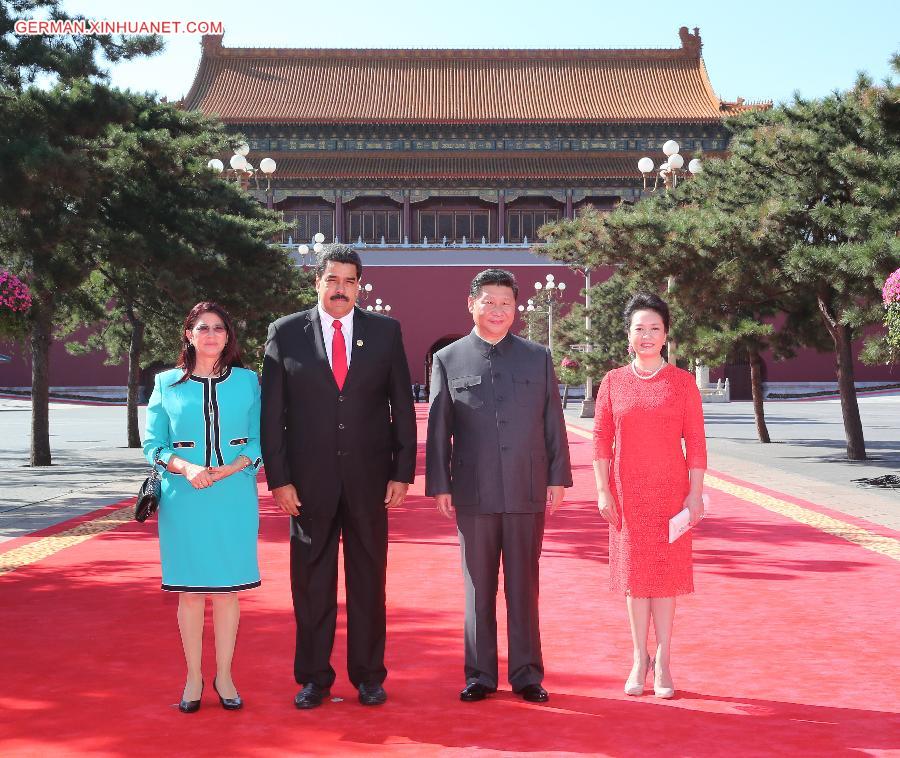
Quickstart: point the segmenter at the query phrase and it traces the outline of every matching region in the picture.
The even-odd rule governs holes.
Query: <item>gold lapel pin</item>
[[[356,341],[356,346],[358,347],[362,347],[364,344],[363,340],[360,339]]]

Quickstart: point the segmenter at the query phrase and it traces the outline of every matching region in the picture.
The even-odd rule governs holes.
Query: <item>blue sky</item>
[[[656,0],[637,2],[501,0],[409,0],[405,2],[348,0],[240,3],[229,0],[163,0],[123,3],[119,0],[65,0],[66,9],[94,19],[127,20],[211,20],[224,22],[226,46],[279,47],[444,47],[543,48],[678,47],[679,26],[699,27],[703,41],[703,55],[714,88],[723,99],[788,101],[796,90],[808,98],[851,87],[860,70],[881,81],[889,74],[888,60],[893,52],[900,52],[900,3],[896,0],[859,0],[855,2],[788,0],[757,0],[751,3],[701,2],[666,3]],[[200,36],[168,35],[165,51],[150,59],[120,64],[112,69],[112,81],[117,86],[179,98],[189,90],[200,56]]]

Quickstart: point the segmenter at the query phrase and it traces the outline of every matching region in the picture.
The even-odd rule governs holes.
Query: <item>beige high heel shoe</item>
[[[654,660],[648,656],[647,661],[647,666],[643,680],[639,682],[633,680],[629,677],[626,681],[624,688],[625,694],[629,696],[641,696],[644,692],[647,675],[654,671]]]
[[[666,699],[670,699],[674,697],[675,693],[675,687],[663,687],[657,683],[656,677],[654,674],[654,694],[657,698]]]

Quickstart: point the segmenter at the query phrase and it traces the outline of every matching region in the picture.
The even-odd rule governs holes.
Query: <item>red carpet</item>
[[[674,701],[624,697],[622,686],[630,664],[630,641],[623,599],[606,591],[606,530],[595,509],[588,441],[570,436],[577,485],[568,492],[566,508],[549,518],[542,567],[542,629],[550,704],[529,706],[506,690],[479,704],[461,704],[463,595],[455,530],[423,496],[423,468],[405,508],[392,514],[388,596],[388,703],[379,709],[359,706],[346,678],[342,614],[334,659],[339,678],[331,695],[346,699],[306,713],[293,708],[292,652],[294,631],[288,580],[287,523],[265,496],[261,531],[262,589],[245,594],[234,676],[247,705],[241,713],[225,713],[210,688],[214,669],[211,626],[206,637],[206,691],[201,712],[186,717],[174,708],[183,685],[183,661],[175,618],[176,597],[160,592],[155,527],[131,523],[0,577],[0,682],[0,755],[343,755],[389,751],[407,755],[513,753],[568,755],[900,755],[896,598],[900,580],[897,561],[714,491],[712,516],[701,525],[695,543],[697,593],[679,602],[672,666],[679,695]]]

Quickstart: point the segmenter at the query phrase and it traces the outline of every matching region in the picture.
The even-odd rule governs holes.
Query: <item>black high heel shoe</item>
[[[220,703],[225,710],[240,710],[243,706],[243,701],[238,693],[234,698],[223,698],[219,692],[216,685],[216,679],[214,679],[213,687],[219,697]]]
[[[199,709],[201,704],[203,689],[206,683],[202,682],[201,685],[201,696],[196,700],[190,701],[182,699],[179,704],[179,710],[183,713],[196,713]]]

